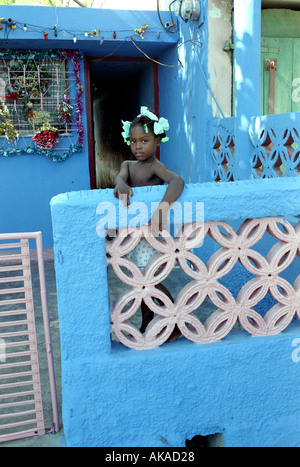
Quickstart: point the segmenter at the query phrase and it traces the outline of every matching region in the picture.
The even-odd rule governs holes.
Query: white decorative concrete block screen
[[[236,232],[229,224],[221,222],[198,223],[185,225],[175,239],[165,230],[160,237],[153,237],[147,227],[120,230],[117,237],[106,241],[107,261],[112,266],[115,273],[129,288],[116,299],[112,306],[112,331],[125,346],[138,350],[150,349],[160,346],[168,340],[176,325],[184,337],[196,343],[201,344],[216,342],[227,336],[236,324],[253,336],[266,336],[281,333],[293,320],[300,318],[300,274],[292,284],[284,277],[289,267],[300,255],[300,222],[294,227],[288,222],[279,218],[247,219]],[[176,263],[190,279],[173,300],[161,290],[157,288],[171,273]],[[125,256],[136,247],[142,236],[157,252],[142,270]],[[222,284],[222,279],[230,273],[238,262],[245,271],[249,280],[244,284],[235,297],[228,287]],[[191,251],[203,241],[207,235],[221,247],[205,263]],[[155,313],[143,334],[130,320],[140,308],[142,301]],[[197,316],[196,311],[208,298],[217,309],[203,322]],[[266,234],[273,238],[273,244],[266,256],[252,248],[265,238]],[[270,309],[261,311],[261,302],[266,298],[270,298],[272,305]]]

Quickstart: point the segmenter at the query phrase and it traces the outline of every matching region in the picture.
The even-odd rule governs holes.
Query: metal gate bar
[[[33,233],[10,234],[0,234],[0,241],[6,241],[0,244],[0,442],[28,437],[39,436],[51,431],[58,432],[59,428],[58,408],[50,329],[41,232],[31,232]],[[52,406],[53,422],[53,427],[49,429],[44,426],[43,406],[40,379],[37,342],[32,287],[30,260],[29,239],[35,239],[36,243],[42,309]]]

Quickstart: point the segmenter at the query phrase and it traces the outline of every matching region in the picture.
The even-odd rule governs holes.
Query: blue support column
[[[235,180],[251,179],[251,155],[252,147],[249,136],[249,130],[250,118],[256,115],[260,115],[261,103],[261,0],[234,0],[234,23],[235,45],[235,106],[236,126],[235,130],[236,138],[236,153]]]

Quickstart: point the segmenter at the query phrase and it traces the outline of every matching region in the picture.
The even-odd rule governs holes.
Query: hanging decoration
[[[67,30],[63,28],[58,28],[58,18],[56,14],[57,22],[53,27],[46,28],[40,25],[28,24],[24,24],[23,22],[8,20],[4,18],[0,18],[0,28],[3,23],[5,26],[5,35],[6,41],[8,44],[8,35],[12,28],[6,25],[10,21],[14,28],[35,33],[41,31],[46,42],[49,38],[54,39],[62,34],[66,40],[66,38],[73,39],[74,45],[79,40],[87,39],[88,38],[92,40],[99,37],[101,33],[102,38],[99,42],[100,47],[106,39],[112,36],[114,40],[118,39],[119,44],[114,51],[108,54],[107,56],[111,56],[121,47],[122,43],[130,40],[140,53],[150,60],[163,66],[170,67],[178,66],[179,67],[184,67],[177,56],[179,65],[169,65],[156,61],[148,56],[143,50],[139,48],[133,38],[133,31],[142,41],[145,37],[146,33],[154,35],[159,40],[161,36],[161,27],[151,27],[147,24],[143,24],[140,28],[124,30],[119,31],[115,30],[94,29],[88,30]],[[158,15],[163,29],[168,33],[174,33],[178,32],[177,25],[173,20],[172,13],[171,16],[171,23],[167,28],[163,23],[158,9]]]
[[[84,89],[81,83],[81,56],[78,50],[68,50],[60,51],[51,49],[43,50],[16,50],[9,48],[0,50],[0,62],[11,59],[8,76],[0,75],[6,84],[6,94],[4,99],[14,116],[19,111],[18,118],[10,120],[9,127],[17,132],[19,116],[23,124],[25,116],[25,126],[34,134],[28,145],[29,138],[20,131],[20,141],[24,141],[25,147],[6,147],[7,143],[11,144],[17,138],[6,138],[6,142],[0,148],[0,155],[6,156],[20,154],[33,154],[44,155],[55,161],[62,161],[75,152],[83,151],[84,138],[83,113],[83,97]],[[40,31],[42,39],[47,42],[50,38],[53,42],[59,35],[69,36],[72,46],[79,40],[97,40],[101,47],[105,39],[113,37],[117,44],[117,48],[107,56],[113,55],[125,41],[130,40],[137,49],[147,58],[163,66],[178,67],[183,65],[169,65],[155,61],[139,48],[137,44],[140,40],[144,40],[145,36],[152,33],[159,39],[161,28],[150,28],[148,24],[142,24],[140,28],[125,30],[106,30],[95,28],[82,30],[68,31],[58,27],[58,17],[56,24],[52,27],[48,27],[21,22],[10,19],[0,18],[0,26],[4,31],[4,37],[8,45],[8,37],[16,29],[20,30],[26,34]],[[60,83],[55,69],[51,71],[38,62],[44,59],[51,60],[60,59],[74,65],[71,73],[74,78],[76,94],[67,92],[56,93],[54,100],[54,111],[49,114],[42,112],[47,112],[47,101],[54,97],[47,95],[49,88],[49,83]],[[70,144],[68,149],[60,147],[69,139]],[[137,37],[134,41],[134,33]]]
[[[43,149],[52,149],[58,142],[59,138],[59,134],[57,129],[53,127],[48,122],[43,124],[35,134],[33,138],[32,139],[36,146]]]
[[[21,129],[19,144],[23,141],[26,147],[13,147],[12,143],[18,141],[19,134],[12,121],[4,101],[0,102],[0,136],[6,136],[0,148],[0,155],[6,156],[22,154],[31,154],[44,155],[54,161],[63,161],[74,153],[83,151],[84,137],[84,128],[82,119],[83,109],[83,98],[84,88],[81,83],[81,56],[78,50],[68,51],[45,50],[33,51],[0,49],[0,59],[8,65],[6,76],[2,73],[1,78],[7,83],[5,100],[11,101],[10,105],[12,112],[16,111],[20,114],[14,121],[17,128],[21,117],[28,122],[27,126],[32,128],[33,137],[29,139],[27,135],[23,135]],[[72,93],[73,104],[70,100],[69,89],[60,95],[59,90],[65,78],[60,79],[56,63],[60,60],[70,64],[68,74],[68,84],[70,78],[75,84],[76,94]],[[43,65],[43,59],[54,60],[51,70]],[[50,111],[47,102],[53,103],[53,99],[57,101],[56,109]],[[70,144],[68,149],[61,146],[69,139]],[[65,65],[61,64],[62,68],[65,71]],[[49,89],[52,89],[48,97]],[[57,90],[53,94],[53,89]],[[23,116],[21,115],[23,107]]]
[[[98,29],[94,29],[88,32],[87,30],[84,35],[85,35],[85,37],[91,36],[91,37],[95,36],[93,37],[97,37],[101,34],[101,30],[100,29],[96,30]]]
[[[63,96],[63,101],[61,105],[59,107],[58,105],[59,121],[62,123],[71,123],[72,121],[72,111],[73,107],[69,102],[65,93]]]
[[[0,96],[0,136],[4,135],[7,141],[11,143],[13,143],[17,140],[18,140],[19,135],[12,122],[10,118],[9,110],[7,108],[4,102]]]
[[[78,142],[79,146],[82,146],[84,141],[84,130],[82,121],[83,107],[83,96],[84,88],[81,84],[80,74],[81,64],[81,57],[79,52],[68,51],[68,55],[69,59],[73,61],[75,79],[76,83],[76,91],[77,89],[76,98],[76,121],[78,137]]]
[[[39,98],[41,93],[45,94],[47,93],[48,85],[47,81],[51,79],[51,75],[47,70],[45,66],[38,66],[36,62],[32,60],[26,63],[26,79],[24,75],[24,68],[25,64],[23,59],[12,59],[9,63],[9,70],[10,76],[6,75],[2,76],[7,81],[8,85],[6,87],[8,96],[12,93],[17,93],[19,97],[27,102],[31,99]],[[37,81],[37,75],[39,79]]]
[[[96,38],[102,35],[108,34],[113,34],[113,38],[116,39],[118,31],[114,30],[106,30],[98,28],[79,30],[67,30],[63,28],[58,28],[58,16],[56,24],[51,27],[46,27],[39,24],[30,24],[19,21],[16,21],[10,18],[6,19],[2,17],[0,20],[0,29],[3,24],[7,30],[19,29],[25,32],[36,32],[40,31],[43,35],[44,39],[46,40],[52,36],[57,37],[62,33],[64,37],[69,36],[69,38],[74,40],[74,36],[76,39],[87,38]],[[149,25],[145,24],[133,31],[143,39],[145,33],[148,27],[150,30]],[[132,32],[132,28],[127,30],[122,30],[122,40],[130,38]],[[174,31],[171,31],[162,24],[163,28],[169,33],[172,32],[176,32],[176,25],[173,20],[170,26],[174,28]],[[151,28],[151,31],[156,34],[162,28]],[[9,30],[5,33],[8,37]]]
[[[135,34],[140,36],[142,40],[143,38],[144,40],[144,36],[146,32],[146,29],[149,27],[148,24],[144,24],[140,27],[142,28],[136,29],[134,30]]]

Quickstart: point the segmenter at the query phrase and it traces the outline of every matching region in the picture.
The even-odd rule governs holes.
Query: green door
[[[271,10],[262,10],[261,77],[261,86],[262,96],[261,111],[263,115],[271,113],[284,113],[300,111],[300,12],[288,10]],[[272,107],[272,99],[274,99],[274,103]],[[273,72],[273,81],[271,75]]]

